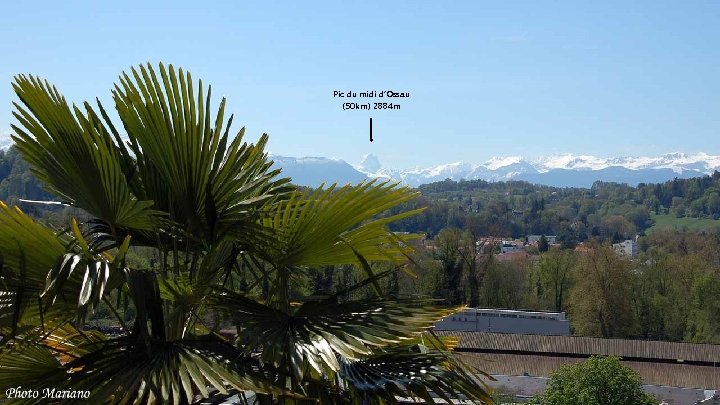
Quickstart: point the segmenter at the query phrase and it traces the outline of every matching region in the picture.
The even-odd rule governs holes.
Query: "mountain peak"
[[[0,150],[6,150],[10,148],[14,143],[11,137],[12,131],[9,129],[1,131],[0,132]]]
[[[523,162],[523,158],[520,156],[509,156],[507,157],[493,157],[484,163],[483,166],[490,170],[497,170],[497,169],[516,164]]]
[[[377,156],[373,154],[365,154],[359,165],[356,166],[357,169],[363,172],[370,173],[374,173],[379,171],[382,167],[379,160]]]

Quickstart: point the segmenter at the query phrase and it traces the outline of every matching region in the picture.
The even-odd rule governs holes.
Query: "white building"
[[[555,335],[570,336],[570,326],[564,312],[550,312],[479,308],[468,308],[460,312],[448,316],[437,322],[434,326],[436,330],[453,331],[468,331],[523,334],[540,335]]]
[[[524,248],[514,241],[508,240],[503,240],[501,244],[500,245],[500,253],[507,253],[511,252],[522,251],[523,249]]]
[[[625,240],[624,242],[618,243],[613,244],[613,249],[619,254],[632,258],[636,257],[639,251],[638,245],[636,241],[632,240]]]
[[[535,244],[539,243],[539,242],[542,237],[542,235],[528,235],[527,238],[529,244]],[[557,236],[553,235],[545,235],[546,241],[547,239],[548,244],[552,245],[557,243]]]

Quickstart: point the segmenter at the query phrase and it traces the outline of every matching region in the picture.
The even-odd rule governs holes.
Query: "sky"
[[[339,158],[355,165],[367,152],[377,155],[385,167],[397,169],[457,162],[481,163],[495,156],[519,155],[529,159],[564,153],[602,156],[655,156],[670,152],[720,154],[720,1],[616,1],[590,2],[564,1],[351,1],[337,2],[255,1],[175,1],[169,2],[32,2],[1,2],[0,7],[0,134],[9,134],[15,96],[10,85],[16,73],[30,73],[48,79],[73,103],[99,98],[106,107],[111,106],[111,90],[121,72],[141,63],[164,63],[182,67],[212,86],[216,106],[221,96],[228,97],[227,111],[235,114],[235,123],[246,127],[249,141],[268,132],[270,153],[293,157],[318,156]],[[411,97],[391,100],[400,110],[343,110],[342,102],[384,102],[388,99],[346,99],[333,97],[333,91],[406,91]],[[373,117],[373,142],[369,142],[368,119]]]

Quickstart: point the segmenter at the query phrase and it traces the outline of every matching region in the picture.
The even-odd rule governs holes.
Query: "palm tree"
[[[352,186],[300,190],[281,177],[264,151],[268,137],[264,134],[255,144],[243,142],[244,128],[231,138],[232,116],[225,121],[224,98],[213,116],[210,91],[182,70],[160,64],[157,70],[148,64],[122,74],[112,93],[119,121],[113,121],[101,104],[70,105],[52,85],[33,76],[18,75],[12,85],[20,101],[15,104],[14,142],[34,173],[63,203],[83,210],[90,219],[81,223],[73,217],[66,229],[53,230],[37,222],[17,208],[0,203],[0,332],[4,336],[0,350],[0,386],[36,390],[54,388],[63,395],[86,391],[93,403],[191,403],[206,398],[253,398],[259,403],[395,403],[397,397],[413,397],[432,402],[431,394],[447,399],[462,397],[485,402],[490,400],[484,383],[448,353],[453,341],[419,333],[452,311],[424,299],[385,300],[378,281],[398,269],[408,260],[410,236],[398,236],[388,231],[387,223],[418,213],[414,211],[388,216],[382,213],[416,196],[414,192],[395,183],[371,181]],[[330,296],[297,298],[291,294],[293,285],[308,266],[354,264],[365,273],[363,282]],[[85,328],[89,318],[99,307],[112,313],[123,332],[116,336]],[[378,297],[366,300],[348,300],[349,292],[371,285]],[[233,325],[236,337],[219,334],[219,327],[207,321],[213,315]],[[395,270],[377,273],[370,264],[376,260],[391,263]],[[138,260],[138,254],[154,260]]]

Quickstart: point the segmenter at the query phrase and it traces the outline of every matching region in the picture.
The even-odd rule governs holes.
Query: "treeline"
[[[45,201],[53,201],[57,198],[47,191],[32,173],[28,164],[23,159],[15,147],[11,147],[7,150],[0,150],[0,200],[9,205],[19,206],[26,213],[49,224],[60,226],[65,226],[71,216],[81,217],[85,215],[78,210],[71,207],[24,202],[20,200]]]
[[[0,149],[0,200],[4,201],[9,204],[16,204],[19,198],[35,200],[46,200],[52,197],[45,191],[39,182],[31,172],[29,166],[21,157],[16,148],[12,147],[6,151]]]
[[[637,197],[657,214],[668,212],[678,217],[689,216],[687,217],[720,219],[720,173],[716,171],[710,176],[706,176],[681,180],[677,179],[660,184],[639,184],[637,188]]]
[[[686,217],[720,219],[720,173],[716,172],[711,176],[686,179],[677,179],[660,184],[643,184],[633,187],[623,184],[596,182],[590,189],[578,188],[560,188],[513,181],[493,183],[481,180],[463,181],[448,180],[420,186],[420,197],[395,209],[397,211],[422,207],[427,208],[422,214],[391,224],[392,230],[425,233],[432,238],[445,228],[452,227],[471,230],[475,235],[490,235],[520,238],[530,234],[558,236],[558,240],[568,246],[591,239],[619,241],[643,234],[653,223],[651,214],[669,214],[679,217]],[[51,195],[44,190],[14,147],[0,153],[0,199],[11,204],[17,203],[19,198],[38,200],[52,199]],[[49,206],[22,204],[23,209],[40,218],[58,210]]]
[[[496,253],[492,243],[478,243],[477,237],[467,230],[446,227],[432,239],[416,240],[415,252],[404,269],[378,281],[389,297],[434,297],[450,305],[566,312],[574,335],[616,338],[677,341],[720,344],[720,232],[702,233],[670,231],[659,231],[639,239],[641,250],[636,258],[632,259],[618,253],[606,244],[591,240],[579,251],[558,246],[539,254],[521,254],[511,259]],[[301,270],[296,276],[305,280],[303,288],[306,293],[323,296],[337,293],[365,277],[365,273],[348,266],[327,266],[322,268]],[[351,292],[356,298],[374,296],[373,287],[368,287]],[[370,263],[376,275],[390,269],[385,265]]]
[[[608,247],[609,243],[642,234],[652,223],[652,214],[696,215],[716,218],[720,175],[716,172],[713,176],[634,187],[610,183],[595,183],[591,189],[559,188],[534,185],[523,182],[447,181],[420,186],[420,197],[398,209],[427,208],[422,214],[391,224],[392,230],[425,234],[425,239],[416,240],[416,251],[400,272],[391,272],[377,281],[389,297],[426,296],[442,299],[449,305],[459,305],[563,311],[568,313],[573,333],[579,335],[720,343],[720,233],[657,232],[639,239],[640,255],[634,261],[619,255]],[[371,285],[348,292],[348,287],[367,277],[365,272],[350,265],[297,269],[294,296],[341,294],[357,297],[377,294]],[[0,151],[0,199],[14,205],[19,199],[52,200],[53,196],[44,191],[16,150]],[[521,237],[528,234],[557,235],[560,245],[539,255],[536,250],[516,260],[501,260],[491,244],[478,243],[483,235]],[[82,214],[70,208],[20,203],[23,210],[48,223],[66,224],[69,216]],[[239,288],[270,288],[249,276],[238,280]],[[152,256],[136,251],[132,259],[151,263]],[[374,273],[379,275],[392,268],[371,262]],[[578,242],[586,242],[582,254],[573,249]]]
[[[640,239],[645,250],[632,260],[597,242],[589,242],[581,252],[556,247],[537,255],[524,255],[509,261],[495,253],[490,244],[479,244],[470,232],[457,229],[444,229],[432,240],[416,240],[416,249],[407,265],[377,282],[388,297],[433,297],[451,305],[567,312],[573,335],[615,338],[678,341],[720,344],[720,234],[661,231]],[[364,279],[367,273],[351,266],[325,266],[318,268],[298,269],[294,275],[299,282],[297,295],[325,296],[345,291],[347,287]],[[349,292],[353,298],[372,297],[376,294],[372,285]],[[385,264],[370,263],[374,273],[379,274],[392,269]]]
[[[498,308],[523,309],[567,312],[573,335],[619,338],[715,343],[720,343],[720,234],[660,231],[639,240],[645,250],[632,260],[597,242],[590,242],[582,252],[556,247],[544,253],[507,260],[491,252],[488,246],[478,246],[470,232],[446,228],[433,239],[417,249],[410,267],[413,275],[400,273],[397,280],[384,280],[398,296],[428,296],[445,300],[448,304]]]
[[[559,188],[514,181],[490,183],[482,180],[464,181],[449,180],[420,186],[421,197],[397,209],[427,208],[422,214],[391,225],[394,231],[421,232],[433,237],[445,228],[452,227],[471,230],[475,234],[520,238],[530,234],[541,235],[556,235],[561,243],[570,246],[592,239],[602,241],[618,241],[632,238],[637,234],[642,234],[653,225],[652,214],[669,214],[679,216],[720,219],[720,173],[716,172],[711,176],[688,179],[678,179],[659,184],[643,184],[633,187],[624,184],[597,182],[589,189],[577,188]]]

